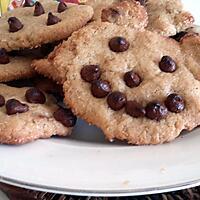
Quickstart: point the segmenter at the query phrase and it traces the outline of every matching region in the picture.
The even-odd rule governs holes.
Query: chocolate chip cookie
[[[8,86],[1,84],[0,87],[0,121],[1,125],[0,132],[0,143],[7,144],[22,144],[27,143],[40,138],[48,138],[54,135],[65,136],[70,135],[72,128],[76,122],[76,118],[73,114],[70,109],[62,108],[57,105],[55,99],[50,95],[48,95],[39,89],[37,88],[17,88]]]
[[[32,58],[28,57],[10,56],[5,49],[1,48],[0,49],[0,82],[5,82],[20,79],[28,78],[32,77],[37,74],[36,73],[35,70],[33,70],[31,66]]]
[[[200,82],[195,79],[185,62],[185,55],[180,44],[174,40],[148,31],[133,31],[130,27],[123,28],[115,24],[109,23],[93,23],[75,33],[65,42],[60,47],[54,59],[56,66],[57,74],[62,74],[64,85],[65,101],[73,110],[79,116],[88,122],[101,128],[104,132],[106,137],[111,141],[114,139],[125,140],[131,144],[155,144],[168,142],[176,138],[180,134],[182,130],[191,130],[200,124]]]
[[[42,44],[48,43],[65,39],[73,32],[77,30],[83,26],[92,18],[93,14],[93,9],[89,6],[84,5],[66,4],[62,2],[58,3],[54,1],[40,2],[37,1],[33,7],[26,7],[15,9],[14,11],[6,13],[0,20],[0,48],[4,48],[8,51],[21,49],[26,48],[32,48],[40,46]]]

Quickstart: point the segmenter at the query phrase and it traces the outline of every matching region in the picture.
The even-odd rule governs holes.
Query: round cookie
[[[148,31],[133,31],[132,29],[124,28],[108,23],[97,24],[89,25],[73,35],[63,46],[57,55],[56,60],[60,72],[65,72],[66,77],[64,85],[65,101],[73,110],[79,116],[88,122],[101,128],[110,142],[114,139],[125,140],[131,144],[157,144],[171,141],[177,137],[183,130],[191,130],[200,124],[200,82],[194,78],[193,74],[189,71],[184,59],[185,55],[181,48],[179,43],[173,40]]]

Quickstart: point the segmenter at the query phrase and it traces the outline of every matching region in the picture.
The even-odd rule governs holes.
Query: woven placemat
[[[200,187],[174,192],[162,194],[151,195],[147,196],[129,197],[117,197],[113,198],[95,197],[80,197],[64,195],[53,194],[51,193],[40,192],[29,190],[18,188],[16,187],[3,184],[0,183],[0,188],[6,193],[10,200],[200,200]]]

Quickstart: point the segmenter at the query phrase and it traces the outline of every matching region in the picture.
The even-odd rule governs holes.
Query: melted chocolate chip
[[[146,1],[148,0],[135,0],[139,2],[140,2],[141,5],[145,6],[146,5]]]
[[[10,17],[8,20],[9,28],[9,32],[16,32],[22,29],[23,27],[23,25],[20,21],[20,20],[15,17]]]
[[[54,15],[50,12],[48,15],[47,24],[48,26],[56,24],[61,21],[61,19]]]
[[[146,107],[146,117],[152,120],[160,121],[161,120],[165,118],[166,118],[166,117],[168,113],[168,111],[166,107],[162,104],[158,102],[153,102],[149,103]]]
[[[26,99],[29,103],[40,104],[44,104],[46,102],[46,98],[43,92],[37,88],[31,88],[27,90],[25,95]]]
[[[4,106],[5,104],[5,99],[1,94],[0,96],[0,107]]]
[[[64,2],[60,2],[58,6],[58,10],[57,8],[58,13],[64,12],[68,7],[67,6]]]
[[[25,0],[23,7],[33,7],[34,6],[34,2],[31,0]]]
[[[117,91],[112,93],[108,96],[107,101],[107,102],[110,108],[116,111],[120,110],[126,105],[127,99],[125,95],[122,93]]]
[[[101,80],[95,80],[97,81],[93,81],[91,85],[91,91],[93,96],[97,98],[103,98],[107,96],[110,92],[111,91],[111,87],[109,83],[109,82]]]
[[[100,69],[98,65],[87,65],[83,67],[81,71],[81,75],[82,79],[86,81],[87,82],[91,82],[95,80],[98,80],[100,78],[101,74]]]
[[[171,94],[170,94],[167,98],[165,102],[165,104],[169,111],[176,113],[178,113],[182,112],[185,108],[185,103],[183,98],[179,95],[175,93]]]
[[[28,111],[29,110],[29,106],[25,104],[23,104],[19,101],[15,99],[11,99],[7,101],[6,104],[6,110],[8,115],[13,115],[19,113],[24,113]]]
[[[0,48],[0,64],[8,64],[10,62],[9,57],[5,49],[4,48]]]
[[[63,124],[64,126],[69,127],[73,127],[76,123],[77,119],[75,115],[74,115],[70,109],[59,108],[57,111],[55,111],[53,115],[55,119]]]
[[[164,72],[171,73],[175,71],[176,71],[177,67],[175,61],[169,56],[163,56],[159,64],[160,69]]]
[[[35,4],[34,16],[39,16],[45,13],[45,11],[41,3],[37,1]]]
[[[171,36],[169,37],[177,41],[177,42],[181,42],[179,41],[188,33],[184,31],[183,31],[181,32],[180,32],[173,36]]]
[[[122,52],[127,51],[130,45],[129,43],[125,38],[121,37],[116,37],[112,38],[109,42],[109,46],[111,50],[118,53],[118,52]]]
[[[142,80],[141,80],[140,76],[136,73],[132,72],[134,71],[130,71],[126,73],[125,72],[124,79],[124,80],[127,86],[131,88],[136,87],[138,87],[140,84]]]
[[[143,106],[138,103],[135,101],[128,101],[125,108],[127,114],[131,116],[136,118],[143,117],[145,116],[146,112]]]

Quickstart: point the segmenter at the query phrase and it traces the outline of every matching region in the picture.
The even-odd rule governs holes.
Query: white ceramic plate
[[[183,135],[172,143],[156,146],[130,146],[120,143],[114,143],[112,144],[105,142],[102,132],[94,127],[90,127],[82,121],[79,122],[72,137],[64,139],[55,138],[47,140],[41,140],[27,145],[16,147],[4,146],[0,145],[0,181],[22,187],[38,190],[69,194],[100,196],[119,196],[148,194],[182,189],[198,185],[200,184],[200,128],[196,129],[192,133]],[[200,4],[199,0],[185,0],[184,2],[187,8],[193,12],[196,17],[198,23],[200,24],[200,16],[197,15],[200,8]]]

